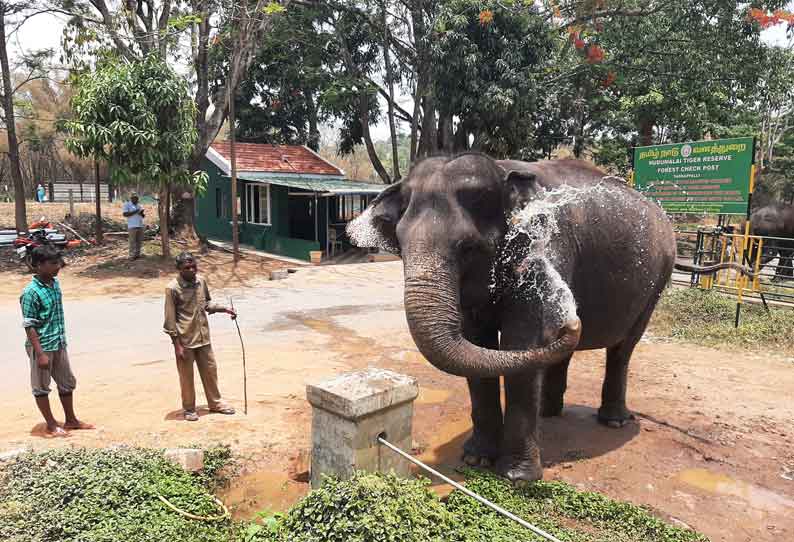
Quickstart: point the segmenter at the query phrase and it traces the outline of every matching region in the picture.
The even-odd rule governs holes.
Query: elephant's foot
[[[564,407],[563,396],[556,396],[554,397],[544,397],[542,402],[540,414],[541,416],[546,418],[551,417],[561,416]]]
[[[627,409],[624,403],[605,403],[599,408],[598,415],[599,422],[611,428],[621,428],[631,421],[635,419],[634,415]]]
[[[521,487],[528,484],[542,479],[543,475],[543,471],[539,455],[537,453],[528,458],[518,458],[514,456],[502,456],[497,463],[497,470],[500,475],[508,479],[516,486]]]
[[[474,433],[464,444],[463,449],[464,451],[463,460],[468,466],[488,468],[494,464],[499,456],[499,446],[497,443],[501,442],[501,437],[490,438]]]

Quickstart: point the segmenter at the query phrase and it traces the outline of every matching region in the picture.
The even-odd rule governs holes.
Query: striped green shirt
[[[34,276],[31,282],[24,290],[20,298],[20,303],[22,311],[24,328],[33,327],[37,331],[42,349],[46,352],[52,352],[66,346],[65,331],[65,323],[62,299],[62,295],[58,281],[54,278],[51,285],[47,285],[40,281],[38,277]],[[29,340],[25,345],[30,346]]]

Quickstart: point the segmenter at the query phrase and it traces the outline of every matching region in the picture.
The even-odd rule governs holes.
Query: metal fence
[[[74,203],[83,202],[95,202],[96,188],[94,182],[79,183],[81,182],[57,182],[49,184],[47,196],[50,201],[65,203],[69,201],[69,195],[71,192]],[[112,201],[112,192],[107,183],[100,183],[100,197],[102,201]]]
[[[719,226],[712,228],[700,228],[696,230],[682,230],[676,232],[678,255],[680,259],[688,259],[698,265],[709,265],[723,263],[738,263],[751,268],[755,274],[755,278],[749,278],[732,269],[722,270],[713,275],[688,274],[676,272],[673,276],[673,282],[706,289],[713,289],[736,296],[740,302],[744,298],[757,299],[766,305],[768,301],[794,306],[794,240],[783,238],[742,234],[728,231]]]

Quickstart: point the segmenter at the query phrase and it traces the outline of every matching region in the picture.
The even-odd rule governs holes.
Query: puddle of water
[[[678,480],[695,487],[713,494],[738,497],[747,502],[754,509],[779,512],[788,509],[794,509],[794,500],[790,499],[766,489],[737,480],[724,475],[712,472],[705,469],[688,469],[678,474]]]
[[[463,443],[470,433],[472,429],[472,423],[470,419],[464,419],[457,421],[442,425],[434,434],[433,439],[429,446],[419,457],[424,462],[439,466],[441,465],[453,467],[460,464],[463,451]]]
[[[441,390],[425,388],[420,388],[419,394],[415,402],[417,404],[437,404],[445,402],[451,395],[451,391],[447,390]]]
[[[219,497],[230,510],[234,519],[243,520],[250,520],[255,518],[256,514],[263,511],[268,512],[285,512],[309,492],[309,484],[296,482],[290,479],[283,473],[265,471],[245,475],[232,481],[232,487],[222,492]]]

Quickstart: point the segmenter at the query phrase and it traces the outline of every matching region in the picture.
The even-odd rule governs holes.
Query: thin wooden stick
[[[241,343],[243,366],[244,388],[244,413],[246,416],[248,412],[247,389],[247,378],[246,359],[244,342],[242,336],[239,324],[236,317],[234,320],[238,334]],[[234,306],[232,297],[230,297],[230,304],[233,311],[234,311]]]

